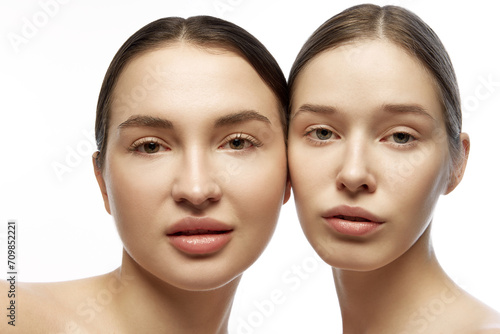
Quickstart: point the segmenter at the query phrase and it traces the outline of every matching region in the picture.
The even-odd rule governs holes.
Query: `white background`
[[[58,8],[42,5],[56,0],[1,1],[0,5],[0,145],[0,264],[6,256],[5,240],[7,219],[18,220],[19,279],[23,281],[61,281],[97,275],[113,270],[120,264],[121,246],[112,218],[105,212],[92,169],[91,154],[95,149],[93,134],[96,101],[104,74],[113,55],[129,36],[147,23],[165,16],[190,16],[203,14],[217,16],[238,24],[260,39],[274,55],[287,75],[297,52],[310,34],[325,20],[358,1],[267,1],[263,0],[103,1],[59,0]],[[433,239],[440,262],[454,280],[480,299],[500,311],[500,260],[500,194],[498,132],[500,121],[500,44],[498,40],[500,22],[494,1],[476,1],[472,2],[405,0],[399,1],[376,1],[377,5],[399,4],[415,12],[437,32],[450,54],[458,76],[463,101],[464,130],[471,135],[472,149],[465,177],[462,183],[452,194],[442,198],[435,214]],[[330,270],[316,256],[303,236],[296,218],[293,200],[284,206],[275,236],[264,254],[244,276],[235,301],[230,328],[231,333],[334,333],[340,331],[340,318]],[[22,37],[24,32],[28,38],[16,48],[9,39],[15,34]],[[282,293],[282,299],[271,307],[267,301],[271,295]],[[69,171],[58,176],[54,165],[66,165]],[[35,30],[26,27],[34,23]]]

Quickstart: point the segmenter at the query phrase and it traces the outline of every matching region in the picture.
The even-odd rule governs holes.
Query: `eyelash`
[[[228,148],[229,150],[236,151],[242,151],[248,149],[252,147],[260,147],[264,144],[255,138],[247,134],[242,133],[238,133],[236,134],[232,134],[228,136],[224,139],[223,144],[218,147],[222,148],[227,145],[232,141],[238,139],[245,141],[250,143],[251,147],[245,147],[241,149],[234,149]]]
[[[153,137],[145,137],[147,138],[142,138],[136,141],[130,146],[128,150],[131,152],[146,155],[155,155],[162,151],[160,151],[152,153],[142,152],[138,150],[143,146],[143,145],[151,143],[157,144],[165,149],[164,151],[167,151],[171,149],[169,148],[158,139]]]

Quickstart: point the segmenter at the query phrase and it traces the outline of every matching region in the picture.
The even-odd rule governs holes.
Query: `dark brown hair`
[[[207,16],[196,16],[185,19],[177,17],[162,18],[146,25],[131,36],[121,47],[112,60],[105,75],[98,100],[95,127],[96,142],[99,153],[95,161],[100,169],[103,165],[107,146],[108,127],[113,97],[113,90],[120,75],[125,66],[134,58],[148,51],[152,51],[176,42],[184,42],[205,48],[218,48],[236,53],[246,59],[273,92],[278,100],[280,117],[284,133],[286,134],[287,119],[286,114],[288,106],[288,92],[286,80],[277,62],[265,47],[252,35],[242,28],[234,24],[218,18]]]
[[[322,52],[356,40],[365,39],[386,39],[397,45],[416,58],[428,71],[434,79],[440,94],[447,131],[450,154],[454,163],[459,163],[461,156],[461,145],[460,138],[462,118],[459,90],[454,70],[448,54],[439,38],[429,26],[415,14],[403,8],[396,6],[379,6],[366,4],[352,7],[331,18],[321,25],[309,38],[300,51],[291,69],[288,84],[292,96],[295,82],[302,69],[316,56]]]

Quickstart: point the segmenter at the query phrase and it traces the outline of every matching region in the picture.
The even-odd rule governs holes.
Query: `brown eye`
[[[223,144],[218,148],[230,151],[244,151],[258,147],[262,146],[262,143],[252,136],[244,133],[240,133],[238,134],[232,134],[228,136],[224,139]]]
[[[245,140],[240,138],[234,138],[236,139],[232,139],[229,143],[230,148],[236,150],[240,150],[244,148],[245,148]]]
[[[143,148],[145,153],[150,153],[150,154],[159,152],[160,146],[158,143],[153,142],[149,142],[144,144],[143,143]]]
[[[323,140],[327,140],[331,138],[333,134],[333,132],[327,129],[321,128],[316,130],[316,135],[318,139]]]

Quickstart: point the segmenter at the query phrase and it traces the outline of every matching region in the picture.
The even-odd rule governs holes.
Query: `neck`
[[[423,314],[422,321],[418,322],[419,311],[425,313],[428,304],[440,296],[446,296],[447,300],[456,296],[459,290],[444,272],[435,257],[430,238],[430,228],[428,228],[415,244],[404,254],[397,259],[381,268],[365,272],[344,270],[333,268],[333,272],[342,316],[344,333],[371,333],[392,332],[397,328],[402,332],[415,332],[424,326],[425,314]],[[407,328],[413,323],[415,328]]]
[[[237,278],[223,286],[212,290],[204,291],[189,291],[177,288],[162,281],[145,271],[130,259],[130,261],[123,261],[122,266],[113,273],[122,284],[123,289],[116,299],[117,323],[118,328],[122,328],[121,333],[177,333],[181,334],[194,333],[227,334],[228,321],[232,303],[240,277]],[[124,251],[124,259],[129,256]]]

